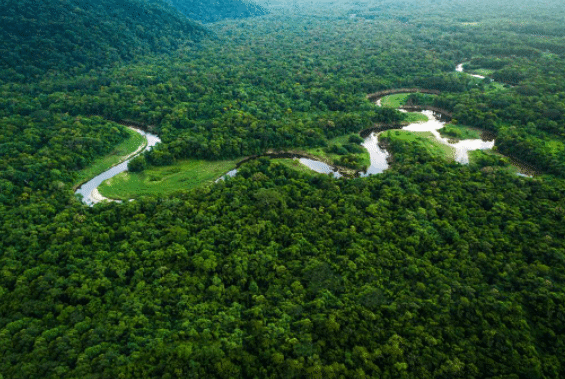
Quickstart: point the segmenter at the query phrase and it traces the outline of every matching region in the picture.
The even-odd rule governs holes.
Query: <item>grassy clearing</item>
[[[94,161],[90,166],[77,172],[77,178],[74,184],[76,186],[98,175],[124,160],[123,158],[137,150],[142,145],[146,143],[145,137],[138,133],[130,129],[126,129],[130,136],[124,141],[115,147],[111,153]]]
[[[451,147],[440,142],[435,137],[431,132],[414,132],[399,130],[390,130],[382,133],[382,137],[387,138],[391,141],[401,141],[405,143],[409,143],[421,146],[432,156],[449,161],[453,161],[455,156],[455,150]]]
[[[341,145],[350,143],[349,142],[349,138],[355,134],[350,134],[346,135],[340,136],[329,140],[328,143],[329,145],[334,144],[341,144]]]
[[[418,100],[417,100],[419,104],[433,104],[433,98],[437,95],[418,93],[415,94],[411,93],[401,93],[397,94],[389,95],[381,98],[381,106],[386,107],[393,108],[397,108],[401,107],[407,103],[409,96],[416,95]]]
[[[478,69],[474,69],[467,71],[470,73],[477,75],[485,76],[486,77],[491,76],[494,72],[495,71],[491,69],[479,68]]]
[[[439,130],[440,135],[445,138],[449,138],[457,140],[476,139],[480,139],[480,132],[476,130],[466,126],[454,124],[447,124],[446,126]]]
[[[275,162],[283,165],[297,171],[310,175],[327,175],[325,174],[321,174],[314,171],[309,168],[305,165],[301,163],[298,159],[290,159],[284,158],[282,159],[276,159]]]
[[[511,159],[499,153],[492,150],[476,150],[469,152],[469,164],[473,166],[479,166],[483,168],[489,168],[493,170],[495,169],[505,171],[511,174],[515,175],[522,171],[517,165],[513,164]]]
[[[405,104],[410,93],[402,93],[398,94],[395,94],[386,96],[382,98],[381,99],[381,104],[383,107],[398,108]]]
[[[344,156],[339,154],[330,152],[327,148],[323,147],[318,147],[314,148],[308,148],[304,149],[304,151],[319,158],[323,161],[328,163],[332,165],[339,165]],[[347,154],[354,156],[359,165],[367,167],[370,165],[370,156],[368,152],[365,148],[361,147],[360,153],[353,153]],[[337,137],[328,141],[328,147],[331,147],[333,145],[350,145],[349,139],[351,134],[343,136]],[[361,169],[361,166],[356,168]]]
[[[546,151],[547,151],[553,154],[559,154],[565,151],[565,144],[562,142],[553,138],[553,140],[550,135],[546,134],[546,138],[545,138],[543,143],[544,143]]]
[[[484,170],[493,170],[504,171],[514,175],[521,174],[529,176],[538,176],[541,174],[532,167],[519,162],[511,158],[501,154],[493,150],[478,150],[469,152],[469,164],[480,167]]]
[[[419,122],[425,122],[429,121],[429,118],[424,114],[416,112],[408,112],[410,113],[405,113],[405,121],[408,122],[412,123]]]
[[[199,186],[211,184],[222,175],[235,168],[237,160],[215,161],[191,160],[185,160],[175,163],[174,165],[162,167],[151,167],[140,173],[134,173],[124,172],[102,183],[99,188],[99,192],[104,196],[109,198],[125,200],[142,196],[150,195],[165,196],[181,190],[191,189]]]
[[[493,150],[476,150],[472,151],[469,151],[469,165],[475,165],[479,164],[481,160],[486,159],[492,160],[493,164],[495,162],[500,165],[504,163],[509,163],[509,160],[503,155]]]
[[[495,92],[504,91],[508,88],[502,83],[494,81],[484,85],[484,92]],[[457,72],[453,75],[466,76],[470,83],[474,84],[478,86],[484,83],[485,79],[481,79],[470,76],[469,72]],[[477,74],[485,76],[490,76],[488,75],[481,74],[477,72]],[[473,70],[473,73],[477,71]]]
[[[492,81],[486,88],[487,91],[492,92],[504,91],[507,89],[503,83]]]

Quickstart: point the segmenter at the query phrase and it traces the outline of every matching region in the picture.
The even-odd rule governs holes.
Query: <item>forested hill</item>
[[[219,21],[228,18],[243,18],[263,15],[267,13],[266,9],[256,4],[246,0],[210,0],[206,1],[198,0],[165,0],[188,17],[192,19],[207,23]]]
[[[172,7],[160,1],[128,0],[47,0],[39,2],[28,0],[3,0],[0,5],[0,67],[9,69],[12,75],[23,79],[22,75],[28,78],[52,69],[60,71],[79,66],[91,67],[119,60],[128,60],[140,54],[151,52],[160,52],[177,47],[183,41],[199,39],[205,32],[203,27],[187,19]]]

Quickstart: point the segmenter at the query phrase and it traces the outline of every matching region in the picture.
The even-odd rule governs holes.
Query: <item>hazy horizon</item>
[[[335,0],[255,0],[254,2],[269,9],[274,12],[281,11],[285,13],[302,12],[319,12],[357,10],[363,10],[363,8],[377,8],[383,6],[391,6],[397,9],[412,10],[410,6],[425,7],[459,9],[465,12],[482,12],[498,9],[503,9],[507,12],[507,16],[511,17],[516,13],[528,12],[533,10],[540,11],[544,10],[553,17],[565,14],[562,1],[556,0],[542,1],[544,0],[535,0],[531,1],[521,0],[516,1],[510,0],[499,0],[495,1],[483,0],[468,1],[464,0],[404,0],[400,1],[394,0],[345,0],[341,1]]]

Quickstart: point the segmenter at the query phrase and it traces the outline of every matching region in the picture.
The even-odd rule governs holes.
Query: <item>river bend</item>
[[[126,158],[126,160],[95,177],[82,185],[75,193],[82,195],[83,202],[88,205],[91,206],[99,202],[107,199],[103,197],[99,194],[97,189],[100,184],[106,180],[111,178],[127,170],[128,162],[135,157],[145,151],[149,150],[154,146],[161,141],[158,136],[135,128],[129,128],[135,131],[142,135],[146,138],[147,142],[145,149],[139,149]]]
[[[413,132],[431,132],[439,142],[454,148],[454,160],[462,164],[469,164],[469,151],[493,149],[495,143],[494,139],[483,138],[479,139],[471,139],[455,141],[451,139],[442,137],[439,130],[445,126],[446,122],[439,120],[433,111],[426,110],[419,112],[427,116],[428,121],[410,124],[400,129]],[[102,173],[81,186],[75,193],[82,195],[84,203],[91,206],[96,203],[107,199],[100,195],[97,189],[102,182],[115,176],[127,170],[128,162],[142,152],[140,148],[123,162]],[[379,132],[372,132],[361,145],[368,150],[370,157],[370,165],[365,172],[358,172],[358,176],[365,177],[381,173],[390,167],[388,162],[390,155],[386,150],[379,145]],[[336,178],[343,177],[337,169],[323,162],[307,158],[299,158],[300,162],[315,172],[327,174],[331,174]],[[147,151],[161,141],[157,136],[137,129],[130,128],[146,137],[147,145],[143,151]],[[216,180],[216,182],[236,175],[238,170],[234,169]],[[463,63],[456,65],[456,71],[464,73]],[[483,75],[466,74],[479,79],[485,79]],[[382,106],[380,97],[376,102],[376,106]],[[522,173],[517,174],[523,176],[530,176]],[[398,109],[403,113],[407,110]]]

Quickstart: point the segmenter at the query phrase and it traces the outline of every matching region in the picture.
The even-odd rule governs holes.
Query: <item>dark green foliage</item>
[[[525,77],[524,73],[520,69],[516,68],[506,68],[496,72],[492,76],[494,80],[499,81],[505,83],[516,85],[520,83]]]
[[[514,157],[533,166],[556,175],[565,176],[565,157],[564,153],[565,139],[565,104],[564,100],[565,86],[565,69],[562,60],[550,56],[534,60],[523,59],[514,61],[513,66],[508,66],[494,73],[493,78],[510,81],[519,80],[521,85],[503,91],[473,90],[463,96],[444,94],[437,100],[439,106],[454,110],[453,115],[461,124],[474,126],[497,133],[497,146],[500,152]]]
[[[144,155],[141,155],[134,158],[130,161],[128,163],[128,171],[133,172],[142,172],[147,166],[147,162]]]
[[[446,371],[468,379],[501,376],[557,378],[565,373],[562,358],[565,268],[563,261],[564,233],[556,224],[563,221],[564,197],[556,197],[554,184],[523,180],[503,174],[493,176],[424,158],[414,165],[415,151],[393,151],[404,163],[383,176],[345,181],[300,175],[268,161],[257,161],[241,169],[240,176],[214,187],[161,200],[142,200],[127,204],[100,206],[88,211],[75,203],[44,225],[36,225],[34,233],[19,234],[7,218],[3,219],[0,326],[2,330],[0,368],[8,378],[36,376],[65,378],[95,376],[124,377],[309,377],[313,371],[345,377],[397,377],[401,374],[408,378],[442,377]]]
[[[57,114],[53,115],[46,111],[38,111],[32,116],[14,116],[0,118],[0,178],[1,188],[0,203],[11,204],[17,200],[28,200],[31,192],[36,191],[44,196],[68,188],[68,184],[73,182],[73,172],[83,168],[90,164],[94,158],[110,152],[113,146],[125,139],[128,135],[122,126],[102,119],[98,117],[88,118]]]
[[[511,59],[507,58],[491,57],[479,57],[471,60],[471,63],[465,65],[465,68],[470,69],[484,68],[489,69],[497,69],[495,70],[501,69],[511,63]]]
[[[208,0],[204,1],[198,0],[163,0],[170,4],[191,19],[206,23],[215,22],[225,19],[236,19],[264,15],[268,13],[264,7],[260,6],[249,0]]]
[[[357,155],[353,154],[348,154],[340,157],[336,162],[339,166],[341,166],[351,168],[357,171],[362,171],[366,170],[367,167],[363,166],[363,161],[361,157]]]
[[[501,167],[505,165],[505,163],[502,157],[492,154],[488,154],[481,151],[476,151],[478,152],[474,152],[475,156],[474,163],[479,167]]]
[[[90,68],[123,60],[130,60],[143,53],[170,51],[188,40],[201,38],[204,34],[204,28],[186,19],[173,8],[158,1],[128,0],[98,0],[94,1],[80,0],[47,0],[38,2],[26,0],[3,0],[0,4],[0,69],[12,69],[17,74],[16,78],[28,78],[43,74],[47,70],[62,71],[71,68],[85,67]]]
[[[408,96],[406,101],[406,105],[434,105],[435,101],[435,97],[427,94],[419,93],[413,93]]]
[[[343,155],[348,154],[348,150],[343,146],[338,144],[336,144],[328,147],[327,150],[328,152],[340,155]]]
[[[41,17],[53,3],[1,2],[20,13],[0,12],[2,32],[20,27],[8,21],[17,20],[44,27],[38,36],[54,35],[41,46],[69,46],[64,55],[2,34],[2,59],[10,61],[0,79],[0,378],[498,378],[565,378],[565,182],[565,66],[562,54],[563,19],[553,8],[516,7],[516,1],[435,2],[423,0],[402,7],[392,0],[368,6],[360,1],[356,19],[347,13],[292,17],[278,15],[213,25],[219,38],[195,50],[188,46],[169,56],[137,56],[152,50],[139,40],[126,38],[132,25],[186,25],[168,13],[158,13],[151,4],[143,22],[130,19],[122,3],[80,3],[84,13],[64,2],[63,21],[85,26],[74,44],[54,15]],[[500,159],[479,153],[476,167],[442,162],[421,145],[393,140],[388,147],[394,160],[389,170],[377,176],[347,180],[300,173],[274,160],[260,159],[241,166],[237,177],[168,198],[147,198],[121,204],[110,203],[88,208],[72,196],[73,173],[108,152],[127,136],[122,126],[106,120],[124,120],[152,128],[164,141],[152,153],[131,161],[133,165],[166,165],[180,158],[225,158],[304,146],[328,146],[328,141],[372,126],[403,121],[400,112],[379,108],[366,99],[366,94],[385,89],[411,86],[443,90],[432,105],[452,111],[459,122],[495,132],[497,150],[535,164],[553,176],[525,180],[498,169]],[[455,64],[469,60],[518,86],[492,85],[454,72]],[[137,63],[76,74],[64,67],[112,61],[116,57],[139,57]],[[359,138],[350,137],[347,143],[333,146],[344,165],[358,165],[351,153],[359,151]],[[80,56],[79,45],[87,51],[107,52],[111,37],[114,30],[127,45],[109,55]],[[31,76],[52,66],[54,55],[61,63],[57,71],[34,82],[22,83],[19,72]],[[124,25],[95,22],[91,15],[111,13],[115,7]],[[155,29],[146,35],[157,51],[166,46]],[[431,99],[414,95],[413,103],[431,103]]]
[[[353,144],[361,144],[364,140],[363,138],[356,134],[352,135],[348,138],[348,140],[349,142]]]
[[[344,155],[352,153],[354,154],[358,154],[363,152],[364,150],[365,149],[357,144],[354,144],[350,143],[352,144],[339,145],[341,144],[336,144],[329,146],[326,150],[330,153],[332,153],[340,155]]]

